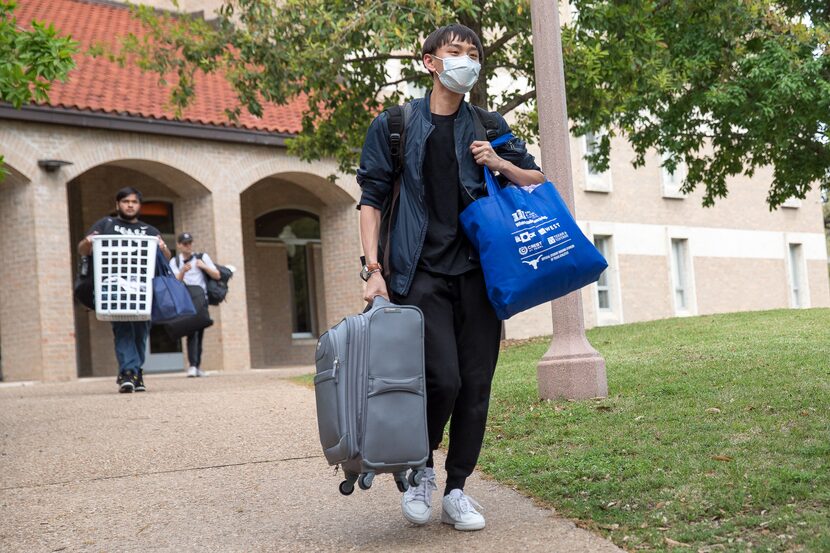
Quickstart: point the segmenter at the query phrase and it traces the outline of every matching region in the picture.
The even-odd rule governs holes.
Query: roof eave
[[[119,131],[132,132],[243,144],[285,147],[287,139],[294,137],[293,133],[283,133],[170,120],[147,118],[135,116],[49,106],[27,105],[19,109],[5,103],[0,103],[0,119]]]

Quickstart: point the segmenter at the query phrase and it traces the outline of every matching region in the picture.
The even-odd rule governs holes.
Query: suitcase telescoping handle
[[[382,296],[377,295],[373,297],[373,302],[367,304],[363,312],[366,313],[376,305],[379,306],[392,306],[393,304],[388,300]]]

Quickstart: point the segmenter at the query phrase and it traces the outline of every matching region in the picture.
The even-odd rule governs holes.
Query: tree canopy
[[[14,13],[17,3],[13,0],[0,0],[0,101],[6,102],[17,108],[32,101],[47,102],[52,82],[65,79],[75,64],[72,57],[77,52],[77,44],[68,37],[59,36],[53,26],[33,21],[29,30],[18,26]],[[2,171],[3,159],[0,154],[0,180],[3,175]]]
[[[803,197],[812,186],[830,189],[830,9],[824,0],[631,0],[572,0],[573,19],[562,28],[569,114],[574,134],[596,133],[601,137],[597,153],[589,160],[600,169],[607,168],[611,136],[621,135],[634,146],[634,166],[644,164],[649,151],[658,151],[671,171],[682,161],[688,168],[683,188],[687,193],[702,185],[705,206],[728,194],[726,178],[741,173],[752,176],[758,167],[771,166],[774,172],[767,199],[772,209],[790,197]],[[529,0],[360,0],[230,0],[210,23],[198,18],[160,16],[148,8],[136,10],[149,31],[141,37],[129,36],[116,58],[136,54],[142,67],[164,76],[177,75],[171,101],[182,109],[193,97],[193,80],[197,72],[223,70],[239,95],[241,108],[260,115],[263,102],[285,103],[300,93],[309,99],[301,133],[289,143],[289,149],[306,161],[332,155],[346,172],[354,168],[368,123],[382,108],[399,103],[432,83],[421,64],[420,47],[426,34],[445,23],[462,22],[481,35],[485,50],[480,81],[470,94],[471,102],[504,113],[515,112],[515,131],[531,140],[538,134]],[[515,84],[492,95],[498,75]],[[228,111],[231,119],[240,112],[238,108]]]

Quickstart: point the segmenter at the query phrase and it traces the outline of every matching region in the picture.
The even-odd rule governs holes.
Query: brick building
[[[18,111],[0,103],[0,146],[9,174],[0,185],[0,296],[0,365],[3,380],[61,380],[116,373],[110,326],[72,301],[71,286],[77,261],[75,246],[92,223],[112,210],[115,190],[130,184],[145,195],[144,218],[158,227],[171,245],[177,232],[192,231],[198,247],[221,263],[237,266],[228,301],[210,311],[216,323],[205,334],[205,369],[230,371],[261,367],[311,363],[317,335],[345,315],[361,308],[357,214],[354,208],[359,192],[353,175],[338,174],[333,161],[305,163],[287,154],[284,140],[300,130],[301,103],[268,108],[261,120],[244,114],[237,124],[228,124],[223,110],[235,103],[229,86],[218,76],[199,78],[195,104],[177,121],[166,107],[167,94],[153,75],[81,55],[68,83],[54,85],[49,105],[29,105]],[[769,181],[762,171],[752,179],[735,179],[730,185],[730,197],[711,209],[701,209],[699,197],[682,197],[676,192],[678,175],[663,175],[657,159],[640,170],[630,167],[631,149],[622,141],[615,142],[610,172],[594,174],[581,157],[592,141],[574,137],[571,146],[574,166],[576,211],[581,225],[605,253],[611,266],[599,284],[583,289],[586,324],[593,326],[690,314],[783,307],[830,306],[820,200],[817,193],[770,214],[763,200]],[[141,29],[122,5],[98,0],[28,0],[17,7],[18,21],[46,20],[81,43],[81,47]],[[146,370],[178,370],[184,366],[181,346],[154,329]],[[550,309],[546,305],[514,317],[504,327],[508,338],[551,333]],[[189,0],[182,6],[192,10],[218,3]]]

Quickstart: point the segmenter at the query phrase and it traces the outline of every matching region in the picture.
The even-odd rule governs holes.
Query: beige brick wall
[[[830,307],[830,279],[828,279],[828,265],[821,261],[807,261],[807,273],[809,281],[809,286],[811,302],[810,306],[814,308],[825,307]]]
[[[699,314],[705,314],[738,311],[760,310],[789,307],[788,299],[787,268],[784,260],[765,259],[694,258],[695,274]]]
[[[783,208],[770,212],[765,200],[772,177],[772,168],[760,168],[753,177],[735,176],[727,180],[729,195],[725,198],[717,199],[714,208],[701,208],[702,190],[697,190],[684,199],[663,199],[660,162],[656,153],[648,156],[646,166],[635,169],[630,165],[635,153],[626,141],[616,137],[612,142],[611,166],[612,193],[591,192],[585,191],[585,166],[581,139],[571,139],[571,157],[573,165],[576,213],[579,220],[607,221],[665,225],[748,229],[753,230],[797,232],[817,232],[822,215],[819,190],[811,191],[798,209]]]

